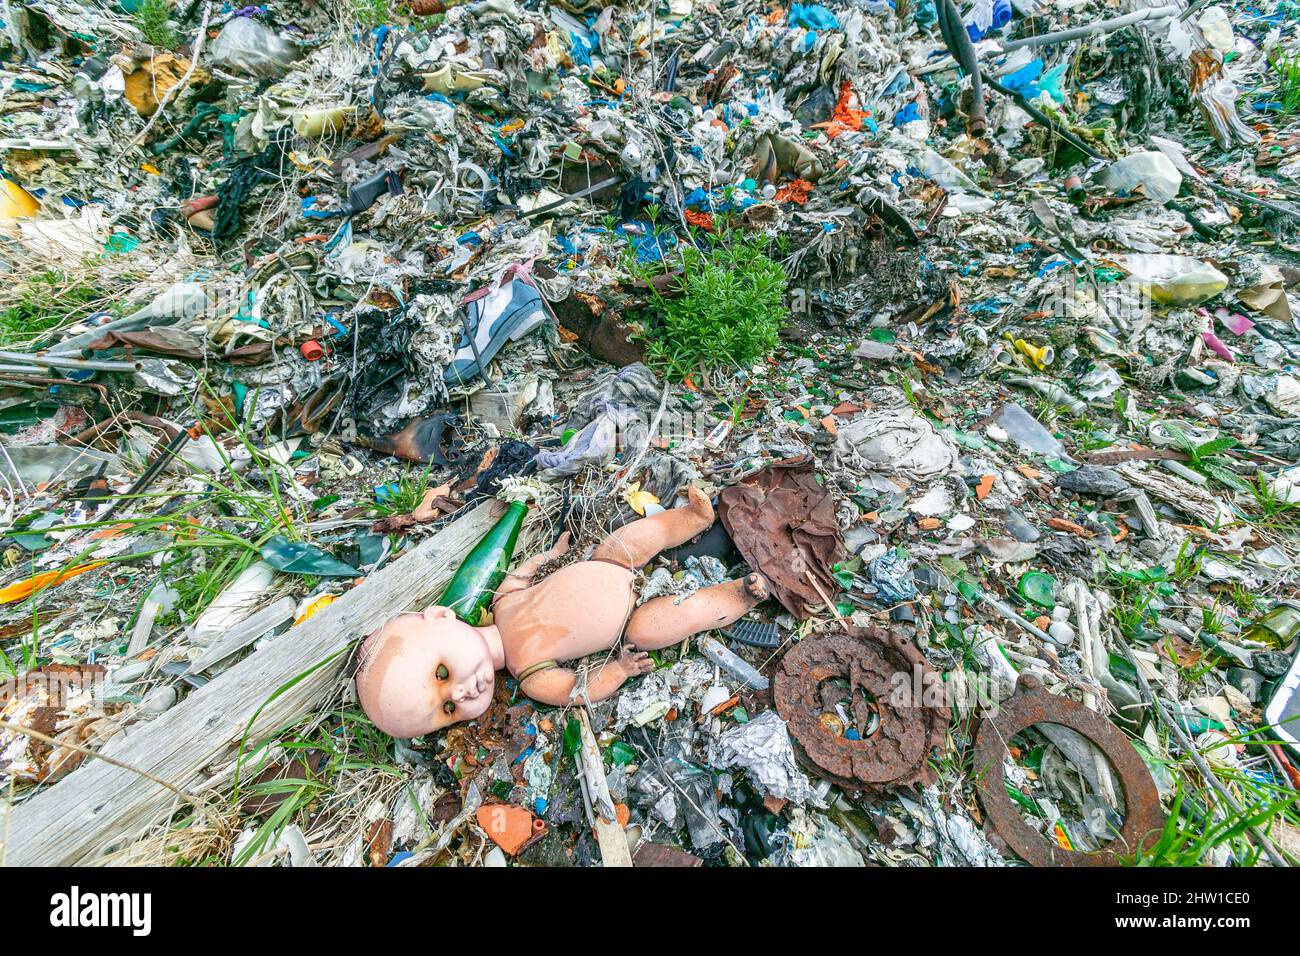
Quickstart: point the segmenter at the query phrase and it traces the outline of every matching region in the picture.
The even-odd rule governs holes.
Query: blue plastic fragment
[[[810,30],[836,30],[840,28],[836,15],[828,8],[820,4],[809,4],[793,3],[790,8],[788,16],[788,22],[791,27],[800,27]]]
[[[993,0],[992,21],[987,29],[980,29],[975,23],[973,18],[966,23],[967,32],[972,42],[976,42],[988,34],[1000,29],[1008,24],[1012,18],[1012,10],[1010,0]]]
[[[921,119],[917,103],[914,101],[907,104],[895,113],[892,121],[893,127],[899,127],[908,123],[918,121]]]

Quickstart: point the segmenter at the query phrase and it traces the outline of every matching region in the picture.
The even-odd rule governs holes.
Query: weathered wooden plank
[[[400,609],[423,607],[436,597],[462,558],[493,524],[496,511],[486,502],[423,542],[309,619],[220,675],[158,718],[110,742],[102,750],[118,760],[187,790],[205,767],[232,756],[249,722],[264,704],[249,735],[250,744],[303,716],[336,689],[347,654],[319,669],[267,704],[268,699],[282,685],[341,650]],[[0,844],[0,858],[8,865],[95,865],[112,846],[137,836],[171,807],[177,796],[140,775],[91,758],[63,781],[10,810],[6,845]],[[6,822],[0,806],[0,840],[6,840]]]

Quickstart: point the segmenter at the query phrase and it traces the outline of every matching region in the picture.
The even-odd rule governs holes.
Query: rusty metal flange
[[[932,749],[944,744],[949,714],[942,702],[930,705],[921,689],[940,685],[938,674],[910,642],[877,628],[850,628],[849,632],[804,639],[785,655],[774,681],[774,698],[779,715],[786,721],[802,762],[814,773],[851,790],[924,785],[934,780],[929,761]],[[847,680],[853,700],[860,689],[873,697],[880,724],[861,740],[846,739],[823,726],[821,719],[828,709],[822,698],[827,682],[835,678]]]
[[[1047,692],[1039,679],[1029,674],[1021,674],[1013,696],[1001,704],[996,715],[982,721],[975,736],[975,778],[980,801],[985,811],[990,838],[1034,866],[1117,866],[1120,855],[1132,855],[1140,845],[1145,848],[1156,840],[1165,822],[1156,786],[1141,757],[1118,728],[1104,717],[1079,703]],[[1102,750],[1117,773],[1125,804],[1125,820],[1117,837],[1094,852],[1070,851],[1054,844],[1026,823],[1007,792],[1004,779],[1007,744],[1017,733],[1039,722],[1062,725],[1076,731]]]

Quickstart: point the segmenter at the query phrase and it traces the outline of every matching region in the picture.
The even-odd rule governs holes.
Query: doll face
[[[449,608],[434,606],[421,613],[409,613],[396,616],[363,643],[356,684],[361,706],[379,729],[395,737],[413,737],[436,731],[458,722],[476,718],[485,712],[493,697],[494,671],[491,650],[479,630],[459,620]]]

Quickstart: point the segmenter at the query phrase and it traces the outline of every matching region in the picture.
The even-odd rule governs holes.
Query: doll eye
[[[449,672],[446,666],[442,664],[439,664],[435,672],[438,680],[446,680],[449,676]]]
[[[443,704],[443,709],[446,714],[451,714],[455,712],[456,708],[455,702],[448,701]]]

